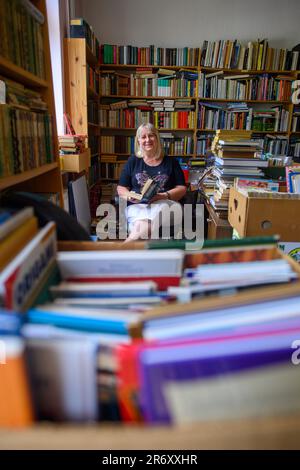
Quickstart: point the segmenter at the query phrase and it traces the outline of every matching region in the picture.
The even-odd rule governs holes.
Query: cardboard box
[[[300,240],[300,220],[299,216],[300,206],[300,199],[279,199],[271,198],[249,197],[245,194],[236,190],[235,188],[230,188],[228,219],[230,223],[237,231],[241,237],[279,235],[281,240],[288,242],[292,242],[296,240]]]
[[[90,148],[86,148],[84,152],[80,154],[76,154],[66,155],[61,156],[61,168],[63,171],[79,173],[87,169],[91,166],[91,155]]]

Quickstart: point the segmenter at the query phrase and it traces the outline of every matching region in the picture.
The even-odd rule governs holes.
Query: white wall
[[[61,39],[60,16],[59,14],[60,4],[59,0],[46,0],[47,13],[49,33],[52,72],[56,115],[57,129],[58,135],[64,134],[63,114],[64,106],[63,81],[62,53],[61,44]]]
[[[75,0],[78,5],[78,13],[82,14],[93,28],[101,43],[126,44],[145,46],[152,44],[163,47],[201,46],[204,39],[212,40],[223,39],[238,39],[246,42],[260,38],[268,38],[271,47],[292,47],[300,42],[300,0],[294,0],[84,0]]]

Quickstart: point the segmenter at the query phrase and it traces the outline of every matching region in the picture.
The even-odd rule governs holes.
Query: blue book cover
[[[120,335],[128,334],[128,328],[130,323],[139,319],[141,315],[137,313],[124,310],[120,311],[114,310],[114,311],[95,309],[90,309],[71,307],[67,306],[63,307],[56,306],[51,304],[47,304],[33,309],[30,309],[27,314],[27,319],[30,323],[47,324],[77,330],[104,333],[122,334]]]
[[[22,323],[21,315],[19,315],[11,311],[6,310],[0,308],[0,336],[8,335],[11,336],[11,335],[15,336],[15,335],[19,336],[20,334]]]

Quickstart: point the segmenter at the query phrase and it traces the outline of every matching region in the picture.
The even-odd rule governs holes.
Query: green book
[[[188,251],[199,251],[200,249],[219,248],[244,246],[255,245],[266,245],[271,244],[278,245],[279,237],[275,235],[274,236],[256,237],[247,237],[239,239],[230,239],[232,238],[225,239],[209,240],[205,240],[202,247],[199,248],[199,242],[190,242],[187,240],[152,240],[146,243],[148,249],[181,249],[185,250],[188,246]]]

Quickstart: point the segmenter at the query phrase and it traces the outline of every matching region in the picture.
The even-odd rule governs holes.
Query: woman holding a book
[[[135,155],[129,158],[122,172],[117,189],[120,198],[126,199],[128,204],[126,212],[127,220],[130,233],[126,241],[141,239],[150,237],[157,233],[158,226],[170,225],[170,217],[163,217],[167,208],[172,208],[172,212],[176,214],[176,207],[182,209],[178,201],[185,195],[186,191],[184,176],[183,172],[176,158],[167,156],[164,156],[161,144],[158,130],[150,123],[146,123],[141,125],[137,130],[135,141]]]

